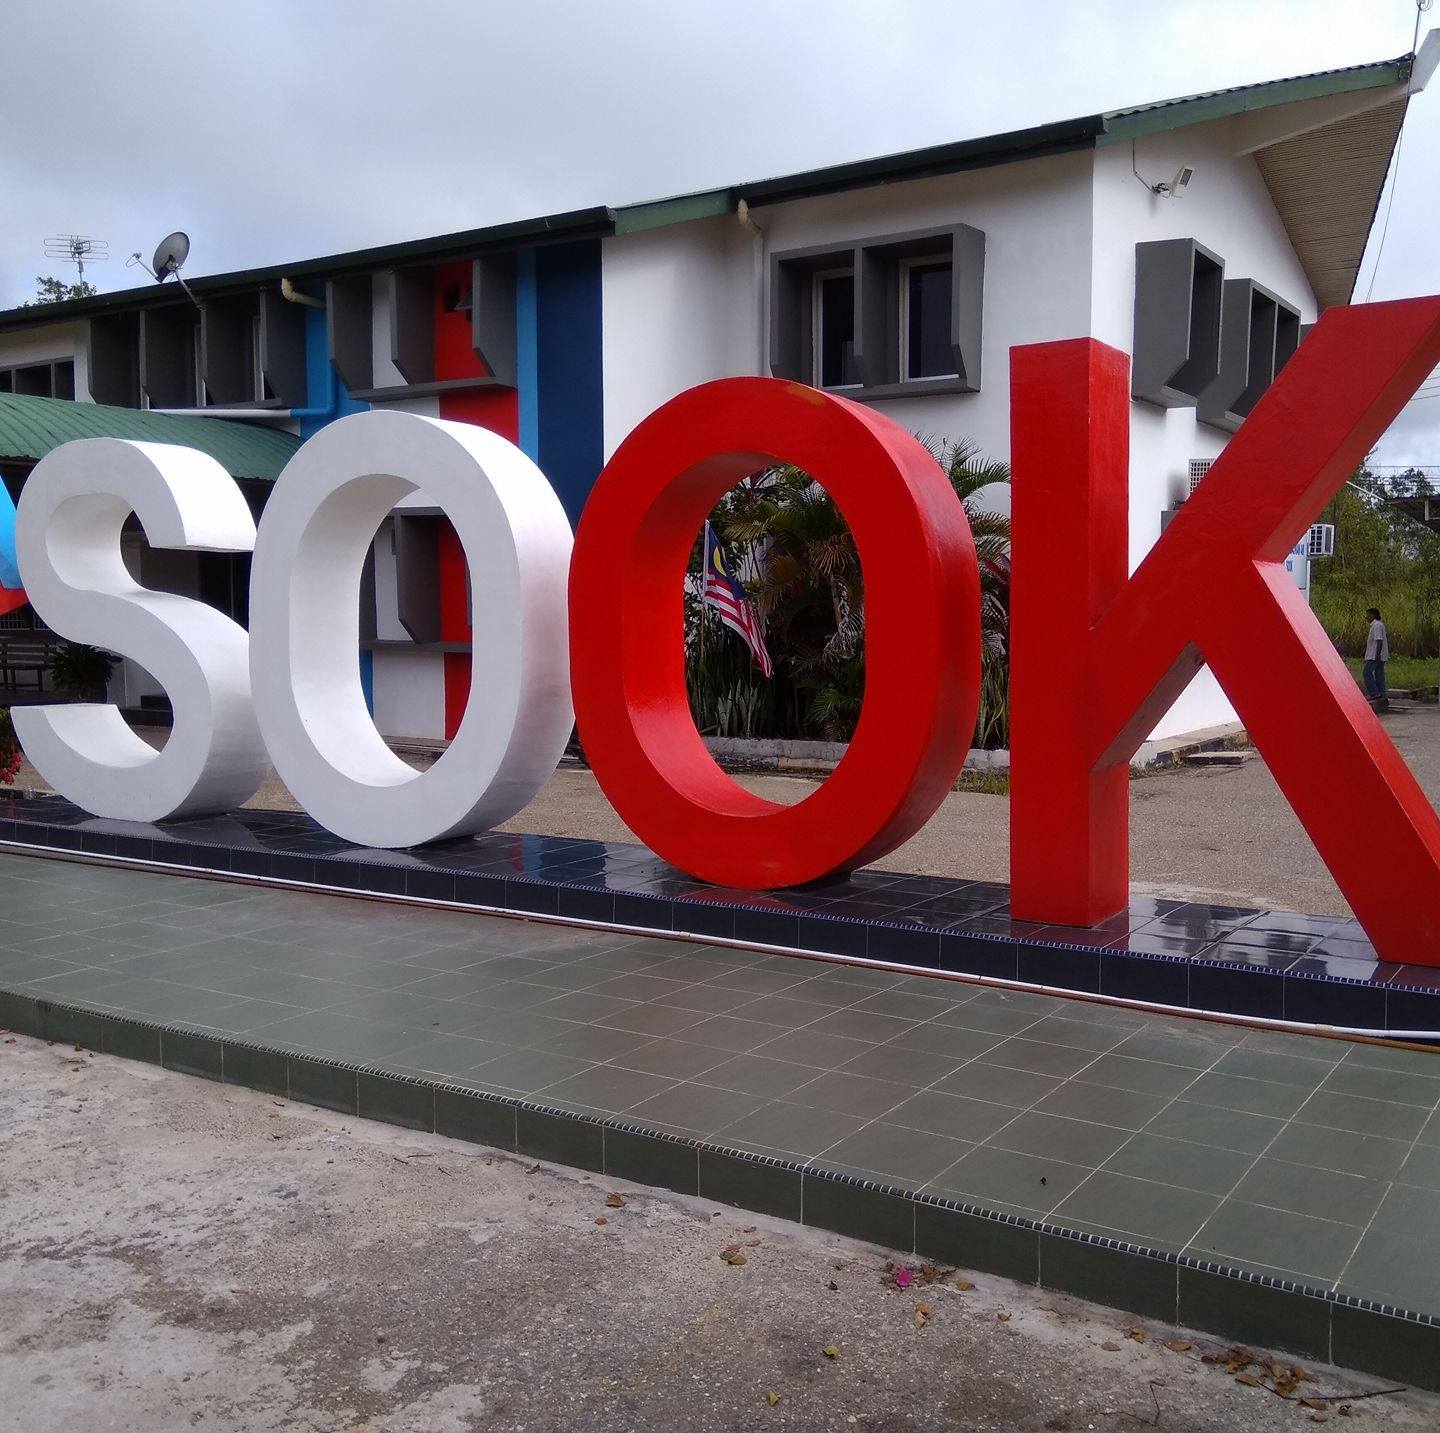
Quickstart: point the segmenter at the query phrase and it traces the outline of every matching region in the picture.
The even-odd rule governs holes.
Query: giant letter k
[[[1127,581],[1129,387],[1126,356],[1091,339],[1019,347],[1012,352],[1013,572],[1012,653],[1012,911],[1018,919],[1091,926],[1126,907],[1128,879],[1128,760],[1204,662],[1209,665],[1379,954],[1387,960],[1440,965],[1440,821],[1282,563],[1440,357],[1440,297],[1330,310],[1325,314],[1139,566]]]

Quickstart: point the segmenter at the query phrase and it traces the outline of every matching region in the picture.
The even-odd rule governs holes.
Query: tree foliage
[[[22,307],[38,304],[48,304],[95,295],[99,291],[93,284],[83,280],[71,283],[54,276],[36,276],[36,298]]]
[[[711,515],[713,524],[738,567],[765,626],[776,677],[766,684],[752,671],[743,644],[694,601],[689,608],[691,703],[702,726],[726,734],[848,740],[858,719],[864,690],[864,584],[856,543],[835,501],[808,473],[789,465],[768,470],[733,489]],[[1008,740],[1008,639],[1010,532],[1008,516],[978,499],[983,489],[1009,484],[1009,465],[984,459],[972,443],[959,441],[929,446],[968,515],[981,567],[982,705],[976,735],[977,744],[1002,747]],[[737,700],[737,688],[758,691],[757,697]],[[743,716],[745,729],[726,730],[731,721]],[[698,543],[691,570],[698,571],[701,551]],[[706,659],[700,663],[702,621]]]
[[[1387,500],[1391,497],[1433,491],[1433,486],[1418,469],[1384,479],[1362,466],[1328,504],[1321,520],[1336,526],[1334,557],[1311,562],[1311,603],[1326,630],[1345,656],[1363,653],[1366,607],[1380,608],[1390,629],[1392,651],[1413,656],[1437,656],[1437,620],[1440,616],[1440,537]]]

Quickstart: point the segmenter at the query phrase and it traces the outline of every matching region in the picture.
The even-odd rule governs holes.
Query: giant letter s
[[[269,766],[251,703],[246,632],[228,617],[196,600],[141,587],[121,559],[121,529],[133,509],[154,546],[191,551],[247,552],[254,546],[255,524],[236,483],[213,458],[183,447],[106,438],[68,442],[42,459],[30,476],[17,509],[16,544],[25,591],[39,615],[63,636],[123,653],[145,667],[167,690],[174,713],[173,731],[158,752],[128,727],[115,705],[93,703],[16,707],[11,715],[27,757],[60,794],[99,816],[146,821],[224,811],[245,801],[261,783]]]

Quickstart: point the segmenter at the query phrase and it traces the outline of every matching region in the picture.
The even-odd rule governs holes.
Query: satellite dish
[[[155,252],[152,266],[152,270],[157,281],[161,282],[172,273],[176,275],[188,256],[190,244],[188,237],[183,231],[175,231],[162,240]]]

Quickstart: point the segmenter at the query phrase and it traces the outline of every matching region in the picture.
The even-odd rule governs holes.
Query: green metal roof
[[[113,437],[190,447],[210,455],[234,477],[273,481],[301,442],[298,436],[266,426],[240,421],[171,415],[119,407],[43,397],[0,393],[0,461],[36,461],[67,441],[84,438]]]

